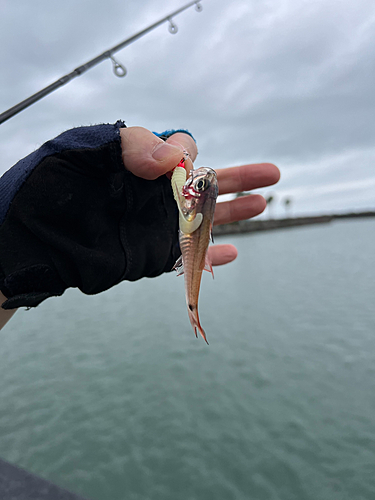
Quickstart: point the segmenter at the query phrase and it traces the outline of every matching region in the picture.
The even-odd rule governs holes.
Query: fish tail
[[[194,305],[189,304],[188,308],[189,318],[192,326],[194,330],[195,335],[197,338],[197,329],[207,344],[208,345],[209,344],[207,340],[205,332],[202,327],[200,323],[197,306],[192,306]]]

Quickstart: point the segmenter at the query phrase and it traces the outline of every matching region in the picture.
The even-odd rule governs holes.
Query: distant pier
[[[225,224],[214,227],[213,232],[214,237],[231,234],[238,234],[286,228],[315,224],[328,223],[336,219],[360,218],[367,217],[375,217],[375,211],[368,211],[366,212],[359,212],[317,216],[277,219],[255,220],[249,220],[236,222],[229,224]]]

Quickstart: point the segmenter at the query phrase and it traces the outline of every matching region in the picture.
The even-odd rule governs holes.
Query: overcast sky
[[[292,210],[295,215],[338,212],[375,208],[375,1],[371,0],[202,0],[203,11],[199,13],[192,7],[174,19],[179,29],[177,35],[170,35],[166,23],[114,56],[129,70],[125,78],[115,77],[109,59],[53,93],[0,126],[0,175],[18,160],[63,131],[76,126],[124,120],[128,126],[138,125],[159,131],[169,128],[188,128],[198,140],[199,154],[196,164],[217,168],[255,162],[273,162],[281,169],[282,178],[277,187],[261,190],[264,195],[274,194],[278,216],[284,215],[282,200],[287,196],[292,197]],[[185,4],[186,0],[106,0],[24,1],[0,0],[0,111],[4,111],[105,50]]]

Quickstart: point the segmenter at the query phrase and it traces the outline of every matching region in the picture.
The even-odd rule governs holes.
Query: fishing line
[[[173,22],[173,18],[185,10],[194,5],[197,12],[202,12],[201,0],[193,0],[175,11],[123,41],[77,68],[71,72],[57,80],[48,86],[0,114],[0,124],[4,122],[18,113],[67,83],[74,78],[79,76],[104,60],[109,58],[112,61],[114,74],[118,77],[125,77],[127,73],[126,68],[114,58],[113,54],[128,45],[132,43],[165,22],[169,22],[168,29],[171,34],[176,34],[178,30],[177,25]]]

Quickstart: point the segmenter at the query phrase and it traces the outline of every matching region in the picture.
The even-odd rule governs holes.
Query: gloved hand
[[[109,288],[123,280],[136,280],[143,277],[154,277],[171,270],[180,253],[178,243],[178,217],[169,179],[163,174],[173,169],[183,156],[183,150],[187,149],[194,161],[197,153],[195,143],[187,131],[167,131],[159,136],[137,126],[127,129],[122,121],[114,125],[101,125],[76,128],[63,133],[20,161],[0,178],[0,290],[7,299],[2,305],[5,310],[25,306],[36,306],[48,297],[61,295],[68,287],[77,287],[86,294],[96,294]]]

